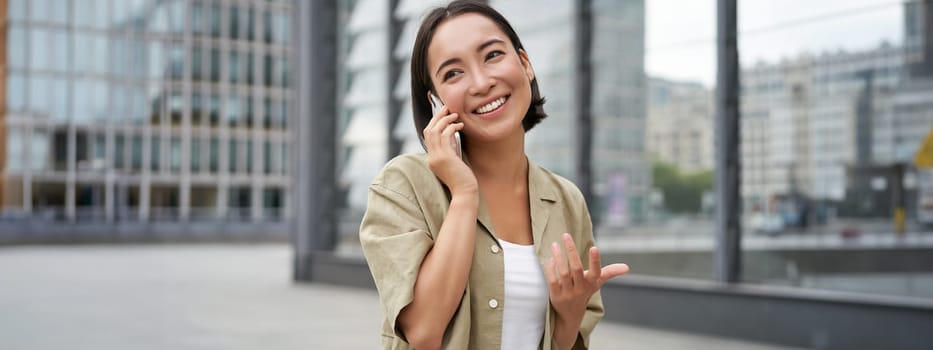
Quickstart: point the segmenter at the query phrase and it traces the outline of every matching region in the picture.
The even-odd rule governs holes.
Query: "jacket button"
[[[498,301],[494,298],[489,300],[488,304],[490,308],[494,309],[498,307]]]
[[[499,246],[494,244],[490,246],[490,249],[493,254],[495,254],[499,253],[500,249]]]

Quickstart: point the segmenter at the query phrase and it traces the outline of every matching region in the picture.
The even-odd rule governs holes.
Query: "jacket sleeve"
[[[434,240],[428,231],[422,209],[412,194],[407,194],[394,187],[403,187],[376,181],[370,186],[369,191],[367,209],[360,226],[360,239],[364,254],[376,285],[385,316],[396,337],[405,339],[398,325],[397,320],[401,310],[412,302],[415,283],[422,261],[433,245]]]

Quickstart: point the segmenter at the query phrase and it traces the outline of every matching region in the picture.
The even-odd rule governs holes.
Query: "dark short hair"
[[[516,32],[505,18],[497,11],[483,2],[472,0],[457,0],[450,3],[445,7],[437,7],[426,14],[416,35],[411,58],[411,92],[413,116],[416,133],[424,146],[423,131],[433,116],[431,103],[427,96],[429,92],[436,94],[427,65],[427,50],[436,28],[446,20],[461,15],[469,13],[475,13],[486,17],[493,21],[509,38],[516,52],[524,49]],[[523,119],[523,127],[526,132],[536,125],[547,116],[543,108],[545,100],[540,94],[536,76],[531,82],[531,99],[529,107]]]

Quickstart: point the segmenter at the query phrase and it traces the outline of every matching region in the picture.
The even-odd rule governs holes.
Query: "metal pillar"
[[[593,24],[591,6],[591,0],[576,0],[574,5],[575,9],[575,30],[577,59],[575,63],[576,107],[576,145],[575,149],[577,154],[575,167],[576,171],[576,182],[590,208],[599,208],[593,203],[592,180],[592,117],[591,113],[592,95],[592,30]]]
[[[717,0],[717,69],[716,112],[716,130],[717,135],[715,167],[716,215],[716,250],[714,256],[714,274],[719,282],[731,283],[740,281],[741,255],[740,245],[741,229],[740,225],[741,209],[740,203],[739,112],[739,69],[737,31],[737,0]]]
[[[293,172],[293,181],[295,212],[291,235],[294,253],[293,279],[312,281],[312,258],[315,251],[329,251],[334,249],[336,241],[336,218],[334,213],[335,193],[336,152],[337,28],[337,3],[329,1],[311,1],[293,0],[294,15],[292,22],[296,49],[290,61],[293,67],[296,88],[291,113],[294,136],[292,163],[296,165]]]

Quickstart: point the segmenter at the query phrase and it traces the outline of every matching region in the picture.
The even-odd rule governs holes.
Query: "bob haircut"
[[[479,14],[491,20],[508,36],[516,52],[524,49],[517,34],[505,18],[497,11],[484,3],[473,0],[456,0],[444,7],[439,7],[432,10],[425,16],[417,33],[411,57],[411,93],[414,123],[416,128],[416,133],[424,147],[423,131],[433,116],[432,105],[428,98],[428,92],[436,96],[436,91],[431,80],[427,65],[427,51],[436,29],[445,20],[469,13]],[[529,107],[522,121],[523,127],[526,132],[548,116],[543,108],[545,100],[540,94],[536,77],[530,82],[531,90],[531,99]]]

